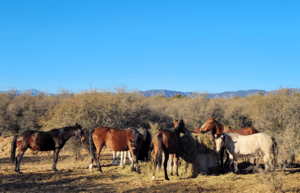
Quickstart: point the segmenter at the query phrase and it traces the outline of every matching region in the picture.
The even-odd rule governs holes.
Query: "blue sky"
[[[78,92],[92,88],[103,89],[111,89],[125,86],[130,90],[138,90],[163,89],[187,92],[188,91],[216,93],[220,92],[252,89],[275,90],[281,87],[300,88],[300,0],[251,0],[226,1],[222,0],[168,1],[155,0],[89,1],[56,1],[24,0],[20,1],[10,0],[1,3],[0,12],[0,90],[19,89],[17,90],[33,89],[54,93],[61,89]]]

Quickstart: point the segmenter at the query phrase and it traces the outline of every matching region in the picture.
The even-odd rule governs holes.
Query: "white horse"
[[[268,171],[270,167],[273,169],[272,158],[272,154],[274,159],[276,162],[276,157],[277,151],[276,153],[277,144],[274,138],[264,133],[258,133],[250,135],[242,135],[235,133],[223,133],[223,134],[215,135],[216,152],[219,152],[223,146],[225,147],[229,154],[229,158],[234,162],[234,172],[238,172],[238,168],[237,157],[254,154],[261,151],[263,153],[263,157],[265,165],[265,169]],[[230,164],[230,170],[231,168],[231,162]]]
[[[132,157],[130,153],[130,151],[113,151],[113,156],[112,165],[114,165],[114,163],[119,156],[120,158],[120,167],[124,166],[122,165],[126,163],[126,158],[128,154],[128,157],[132,164],[133,162]]]

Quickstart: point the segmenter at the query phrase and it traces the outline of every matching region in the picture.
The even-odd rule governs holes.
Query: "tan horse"
[[[216,145],[216,149],[219,153],[224,146],[229,154],[230,159],[234,162],[234,171],[238,173],[238,168],[237,157],[245,155],[249,155],[257,153],[261,151],[263,154],[263,159],[265,164],[265,168],[268,172],[268,170],[273,167],[272,160],[272,155],[276,165],[277,144],[274,138],[264,133],[258,133],[251,135],[242,135],[235,133],[223,133],[215,136],[214,140]]]

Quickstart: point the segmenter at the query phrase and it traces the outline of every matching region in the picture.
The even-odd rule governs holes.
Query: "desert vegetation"
[[[296,162],[299,156],[300,144],[300,93],[296,93],[293,89],[280,89],[276,92],[267,94],[263,93],[242,98],[236,97],[229,99],[222,98],[208,99],[206,93],[200,93],[192,97],[175,96],[171,98],[160,96],[147,97],[141,96],[136,91],[128,91],[123,88],[118,88],[115,92],[99,91],[84,92],[77,94],[70,94],[66,91],[54,96],[43,94],[33,97],[30,93],[19,95],[13,92],[7,93],[0,93],[0,134],[4,139],[28,129],[47,131],[54,128],[59,128],[69,125],[73,125],[77,122],[87,130],[91,130],[100,125],[122,129],[130,127],[150,129],[150,133],[154,136],[159,129],[173,127],[173,119],[184,119],[186,128],[190,130],[200,128],[209,117],[214,117],[221,123],[237,129],[248,126],[255,127],[258,131],[267,133],[275,137],[278,143],[279,151],[278,161],[283,167]],[[114,167],[108,170],[112,172],[108,180],[113,183],[114,179],[119,182],[125,180],[121,174],[134,178],[140,178],[142,185],[136,186],[133,190],[129,187],[120,191],[139,191],[139,187],[144,190],[150,187],[155,191],[164,186],[171,188],[173,183],[187,187],[187,191],[221,191],[221,187],[182,185],[188,184],[187,179],[181,176],[170,183],[155,182],[147,183],[143,180],[150,180],[146,174],[142,174],[142,177],[138,177],[134,174],[124,173],[125,170],[115,171],[119,168]],[[90,183],[89,179],[95,177],[97,182],[102,180],[94,174],[87,174],[78,170],[86,168],[87,164],[77,167],[79,163],[87,161],[85,150],[73,145],[72,140],[64,148],[72,158],[75,151],[77,160],[73,160],[76,167],[75,174],[85,176],[86,183]],[[227,181],[232,178],[234,182],[243,184],[246,176],[231,174],[219,176],[209,176],[205,177],[200,175],[194,180],[204,181],[211,183],[213,177]],[[270,177],[270,179],[287,183],[288,175],[281,172],[280,176]],[[282,184],[276,191],[280,190],[295,191],[300,190],[300,186],[290,188]],[[14,178],[3,165],[0,170],[8,172],[0,173],[2,177]],[[44,155],[50,159],[46,164],[51,165],[52,153]],[[2,164],[6,159],[6,155],[1,154]],[[47,172],[47,178],[51,179],[49,166]],[[144,171],[150,172],[151,167],[145,166]],[[26,159],[22,163],[21,168],[26,167]],[[255,183],[263,183],[255,176]],[[62,178],[65,178],[61,174],[57,174]],[[267,187],[271,184],[265,183]],[[14,171],[11,166],[11,173]],[[58,160],[58,169],[60,164]],[[296,178],[300,178],[300,174]]]

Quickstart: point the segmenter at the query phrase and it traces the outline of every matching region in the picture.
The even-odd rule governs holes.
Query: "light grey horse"
[[[258,133],[250,135],[242,135],[235,133],[224,133],[222,134],[216,135],[214,140],[216,145],[216,151],[219,152],[223,146],[228,151],[230,160],[234,161],[234,172],[238,172],[238,168],[237,157],[254,154],[261,151],[263,154],[263,158],[265,165],[266,171],[273,168],[272,160],[274,160],[276,164],[277,144],[274,138],[264,133]],[[230,167],[231,169],[231,162]]]
[[[122,167],[124,163],[125,164],[126,162],[126,158],[128,154],[128,157],[132,164],[133,162],[132,157],[130,153],[130,151],[113,151],[113,156],[112,165],[114,165],[114,163],[119,156],[120,158],[120,165],[118,166]]]

